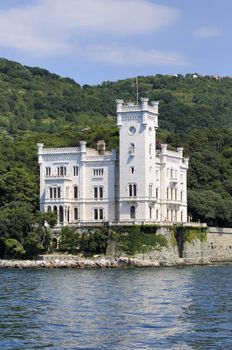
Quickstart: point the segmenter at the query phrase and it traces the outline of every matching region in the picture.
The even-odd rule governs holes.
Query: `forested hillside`
[[[27,67],[4,59],[0,59],[0,188],[0,243],[13,238],[20,242],[21,247],[10,246],[8,250],[27,250],[26,246],[36,246],[40,251],[46,244],[35,239],[39,234],[34,233],[35,222],[40,223],[42,238],[44,234],[43,218],[34,215],[38,208],[38,191],[37,142],[42,142],[47,146],[75,146],[82,139],[86,139],[90,146],[95,146],[97,140],[104,137],[108,148],[118,148],[118,131],[115,125],[115,99],[121,98],[127,101],[135,101],[135,79],[128,79],[115,82],[105,82],[97,86],[80,85],[71,79],[62,78],[43,69]],[[232,226],[232,78],[197,77],[190,74],[186,76],[160,76],[139,77],[139,96],[160,101],[158,141],[174,146],[185,146],[185,156],[190,157],[190,167],[188,176],[189,198],[189,208],[194,220],[200,219],[211,225]],[[24,215],[25,225],[19,229],[15,229],[19,222],[20,215]],[[26,221],[26,211],[31,213],[30,222]],[[32,233],[28,243],[28,231]],[[12,224],[13,217],[16,224]]]

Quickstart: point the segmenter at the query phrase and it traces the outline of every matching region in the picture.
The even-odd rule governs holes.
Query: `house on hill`
[[[81,141],[79,147],[57,148],[44,148],[42,144],[38,144],[38,161],[40,168],[40,210],[47,212],[52,211],[57,213],[58,220],[57,227],[65,225],[92,225],[106,223],[118,224],[181,223],[187,223],[187,179],[188,159],[183,157],[183,147],[178,147],[176,151],[168,150],[167,144],[163,144],[158,148],[156,144],[156,130],[158,126],[158,102],[154,101],[149,104],[147,98],[141,98],[141,104],[125,103],[121,100],[117,100],[117,125],[119,129],[119,156],[115,150],[106,151],[106,146],[103,140],[98,141],[96,149],[88,148],[85,141]]]

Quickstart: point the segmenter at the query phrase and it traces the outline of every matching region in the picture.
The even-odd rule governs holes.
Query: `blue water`
[[[232,266],[213,266],[209,267],[142,269],[92,270],[74,270],[70,269],[58,270],[0,270],[0,349],[24,349],[128,349],[232,349]]]

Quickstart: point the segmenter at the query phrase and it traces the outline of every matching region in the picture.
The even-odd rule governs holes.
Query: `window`
[[[136,197],[137,195],[137,185],[135,184],[129,184],[129,197]]]
[[[46,176],[50,176],[51,174],[51,168],[50,167],[46,167],[45,170],[45,172]]]
[[[177,189],[175,189],[175,200],[177,200]]]
[[[103,186],[95,186],[94,189],[94,198],[96,199],[100,199],[98,198],[102,199],[103,197]]]
[[[98,198],[98,187],[94,187],[94,197],[95,199]]]
[[[61,188],[59,187],[50,187],[49,190],[49,195],[50,199],[62,198],[61,197]]]
[[[183,211],[181,211],[181,222],[183,222]]]
[[[159,211],[160,210],[156,209],[156,220],[160,219],[159,218]]]
[[[99,189],[99,198],[103,198],[103,187],[99,187],[98,191]]]
[[[74,186],[73,191],[74,199],[77,199],[78,197],[78,186]]]
[[[129,153],[132,155],[134,155],[135,151],[135,146],[132,142],[129,147]]]
[[[149,197],[152,197],[153,191],[153,184],[149,184]]]
[[[93,169],[93,175],[96,176],[103,176],[104,172],[104,169],[100,168],[102,169]]]
[[[167,186],[167,199],[169,199],[169,188]]]
[[[159,188],[157,186],[156,191],[156,198],[158,198],[158,196]]]
[[[94,220],[103,220],[104,216],[103,215],[103,209],[101,208],[99,209],[94,209],[93,213],[94,215]]]
[[[73,166],[73,174],[74,176],[78,176],[79,170],[78,166]]]
[[[183,200],[183,191],[181,191],[180,196],[181,203]]]
[[[74,220],[78,220],[78,208],[74,208]]]
[[[99,209],[99,219],[102,220],[103,220],[103,209]]]
[[[149,209],[150,221],[152,218],[152,207],[149,207]]]
[[[173,168],[171,168],[171,171],[170,176],[172,180],[173,177]]]
[[[47,208],[47,212],[51,212],[51,206],[48,206]]]
[[[66,167],[65,166],[61,166],[57,168],[57,170],[58,176],[62,176],[66,175]]]
[[[130,173],[133,174],[134,174],[134,166],[131,166],[130,169]]]
[[[149,147],[149,155],[151,155],[152,151],[152,144],[150,144]]]
[[[64,220],[64,211],[62,206],[60,206],[59,209],[59,221],[61,224]]]
[[[98,220],[98,209],[94,209],[94,220]]]
[[[130,209],[130,217],[131,219],[135,219],[135,206],[131,206]]]

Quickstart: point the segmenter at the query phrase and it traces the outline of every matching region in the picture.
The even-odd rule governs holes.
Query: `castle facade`
[[[130,223],[140,224],[153,223],[187,223],[187,179],[188,159],[183,157],[183,148],[178,147],[176,151],[169,151],[166,144],[162,144],[158,149],[156,145],[156,130],[158,126],[158,102],[148,103],[148,99],[142,97],[141,104],[136,105],[132,103],[123,104],[123,100],[117,100],[117,125],[119,129],[119,157],[114,149],[110,152],[106,150],[104,141],[100,140],[97,145],[97,149],[88,148],[85,141],[81,141],[79,147],[53,148],[45,149],[42,144],[38,144],[38,160],[40,168],[40,211],[52,211],[57,213],[58,221],[57,226],[70,225],[81,225],[103,223],[121,224]]]

